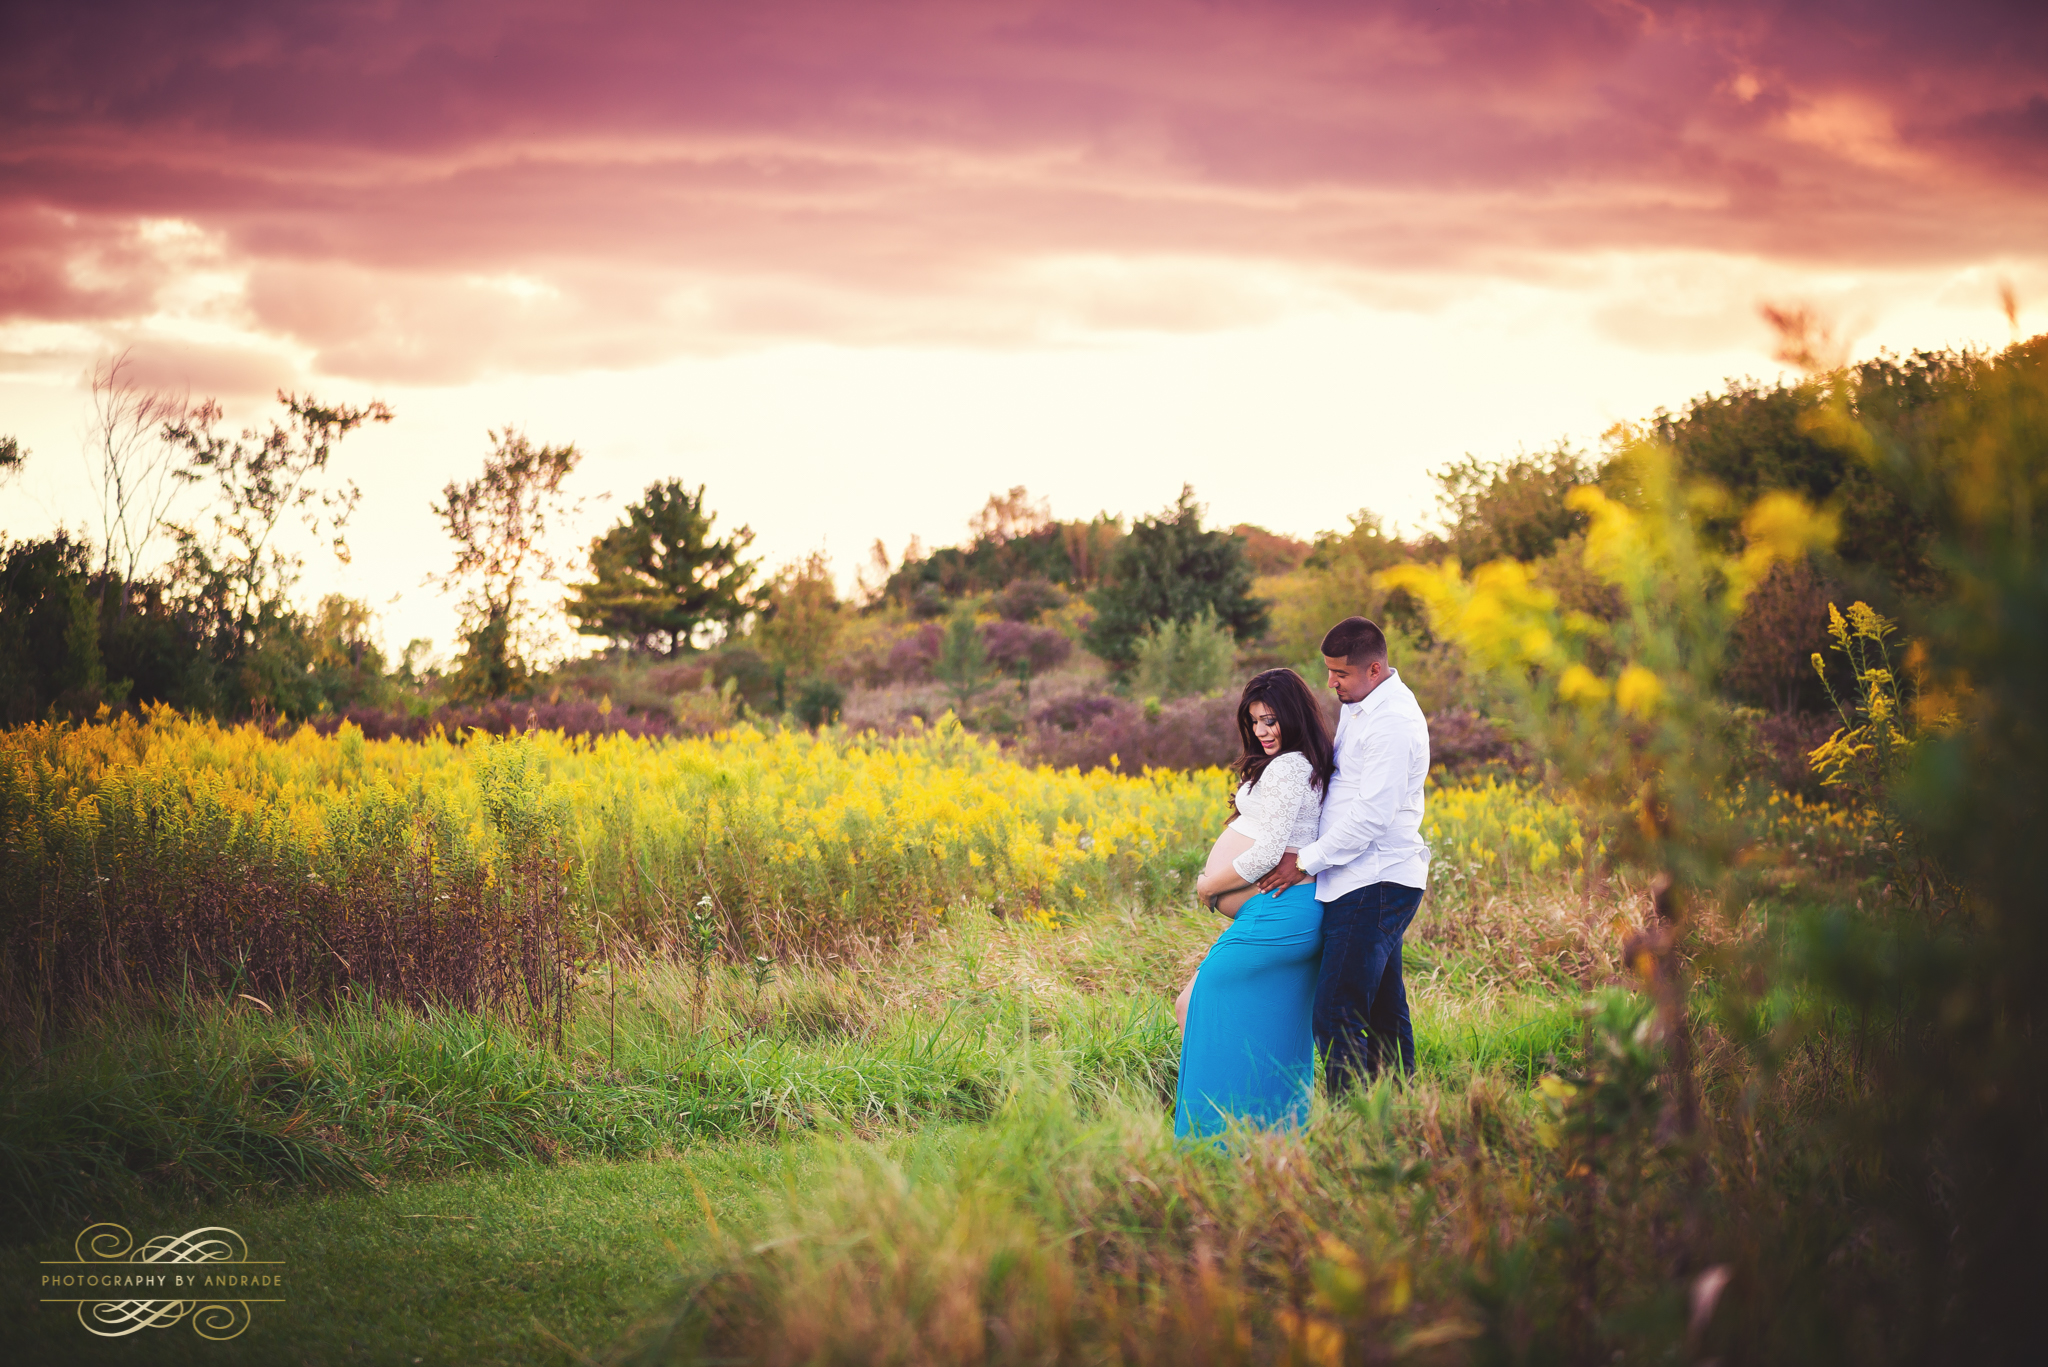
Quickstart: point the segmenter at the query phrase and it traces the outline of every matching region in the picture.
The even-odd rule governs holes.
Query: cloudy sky
[[[1216,517],[1307,535],[1365,505],[1412,524],[1429,513],[1427,471],[1454,457],[1578,440],[1745,374],[1776,374],[1760,301],[1808,303],[1840,322],[1856,351],[2006,342],[2000,282],[2017,290],[2024,330],[2048,328],[2048,7],[2017,1],[1668,4],[1661,0],[1120,0],[768,0],[577,5],[512,1],[117,4],[86,1],[0,13],[0,425],[35,451],[27,475],[0,494],[0,527],[17,536],[92,521],[97,503],[80,461],[84,369],[122,347],[154,384],[219,398],[237,422],[259,418],[279,387],[394,406],[397,422],[347,441],[337,461],[365,487],[351,568],[310,560],[307,593],[339,588],[372,601],[392,642],[453,634],[449,604],[420,583],[447,555],[427,505],[443,482],[475,473],[497,425],[583,449],[584,540],[651,479],[683,476],[778,560],[824,546],[847,575],[873,540],[951,542],[990,491],[1024,483],[1063,516],[1156,510],[1189,481]]]

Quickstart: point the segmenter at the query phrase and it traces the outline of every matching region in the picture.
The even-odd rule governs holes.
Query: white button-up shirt
[[[1393,671],[1362,701],[1343,706],[1334,745],[1336,769],[1322,801],[1317,840],[1297,852],[1299,869],[1316,877],[1318,901],[1329,902],[1357,888],[1384,881],[1425,889],[1431,852],[1419,833],[1424,810],[1423,788],[1430,764],[1428,724],[1411,691]]]

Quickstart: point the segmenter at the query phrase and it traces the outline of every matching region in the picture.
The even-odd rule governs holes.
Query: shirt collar
[[[1390,698],[1389,689],[1401,684],[1398,671],[1390,668],[1387,679],[1379,685],[1366,697],[1354,703],[1344,704],[1342,710],[1347,716],[1361,717],[1370,713]]]

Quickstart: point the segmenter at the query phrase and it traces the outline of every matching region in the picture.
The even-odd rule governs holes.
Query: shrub
[[[1070,694],[1048,702],[1036,711],[1033,719],[1042,726],[1049,726],[1068,732],[1086,727],[1096,719],[1114,713],[1120,705],[1120,700],[1108,694]]]
[[[797,689],[793,710],[798,719],[806,726],[814,730],[837,721],[843,710],[845,692],[837,683],[828,678],[811,678],[801,682]]]
[[[1781,714],[1799,711],[1820,712],[1826,708],[1827,695],[1810,663],[1811,652],[1827,638],[1832,587],[1807,560],[1791,565],[1777,565],[1749,597],[1732,633],[1730,658],[1722,676],[1722,686],[1731,696]]]
[[[722,650],[711,662],[713,684],[722,690],[728,682],[732,682],[735,698],[749,711],[764,715],[772,715],[781,709],[781,683],[776,667],[758,652],[748,647],[740,646]]]
[[[1073,642],[1057,629],[1004,620],[985,624],[982,630],[985,653],[990,663],[1019,679],[1027,706],[1031,679],[1063,664],[1072,654]]]
[[[932,673],[945,684],[954,701],[956,711],[964,715],[971,710],[976,699],[994,685],[981,633],[971,614],[964,608],[954,614],[943,635],[938,659]]]
[[[1737,709],[1738,720],[1743,723],[1743,766],[1746,771],[1783,790],[1811,799],[1821,797],[1824,788],[1811,765],[1810,753],[1827,741],[1834,729],[1833,718],[1815,713],[1762,713],[1752,709]]]
[[[1067,595],[1055,585],[1042,577],[1030,576],[1013,581],[990,600],[990,608],[1006,621],[1020,623],[1033,622],[1045,612],[1060,609],[1067,601]]]
[[[927,622],[893,644],[888,655],[887,670],[890,677],[899,682],[914,683],[928,681],[940,655],[944,638],[942,629],[936,624]]]
[[[832,654],[825,664],[824,675],[845,687],[880,687],[895,681],[892,665],[893,651],[913,629],[876,613],[844,614]]]
[[[1234,697],[1186,698],[1151,707],[1130,700],[1102,697],[1054,703],[1040,713],[1041,723],[1021,745],[1020,756],[1055,767],[1140,773],[1145,770],[1198,769],[1227,764],[1237,756],[1240,746],[1235,719]],[[1064,728],[1059,721],[1072,720],[1079,724]]]
[[[1163,699],[1214,693],[1229,684],[1235,660],[1235,643],[1232,634],[1206,609],[1198,616],[1185,622],[1165,622],[1140,637],[1135,648],[1134,692]]]
[[[470,706],[449,706],[421,715],[383,709],[350,709],[340,714],[315,718],[307,724],[318,734],[331,736],[352,725],[371,741],[397,740],[406,741],[445,740],[456,743],[473,731],[500,737],[545,730],[577,738],[614,735],[656,739],[675,732],[668,713],[656,712],[631,712],[608,705],[609,700],[572,697],[556,700],[499,699]]]
[[[1427,715],[1432,766],[1458,772],[1492,763],[1526,763],[1526,753],[1512,742],[1501,723],[1470,709],[1452,708]]]

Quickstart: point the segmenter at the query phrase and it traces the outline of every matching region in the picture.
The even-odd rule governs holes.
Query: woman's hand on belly
[[[1250,849],[1254,843],[1251,838],[1227,827],[1215,841],[1204,868],[1196,883],[1196,892],[1205,896],[1234,887],[1244,886],[1246,881],[1233,866],[1233,861]]]
[[[1204,869],[1196,880],[1195,891],[1205,904],[1227,916],[1233,916],[1254,892],[1233,866],[1232,861],[1252,847],[1253,839],[1227,827],[1216,840]]]
[[[1211,908],[1227,918],[1234,919],[1241,908],[1254,896],[1258,895],[1256,888],[1242,884],[1234,889],[1215,897]]]

